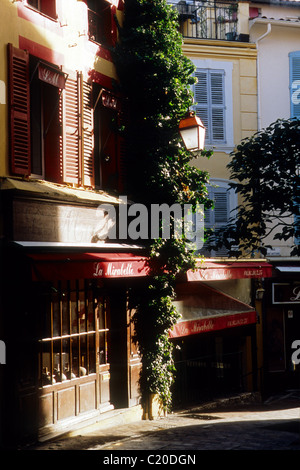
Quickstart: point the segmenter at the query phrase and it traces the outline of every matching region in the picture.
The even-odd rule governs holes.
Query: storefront
[[[265,384],[266,390],[277,391],[275,390],[286,389],[299,388],[300,384],[300,368],[297,353],[296,342],[300,340],[300,268],[299,263],[291,261],[288,263],[283,261],[274,262],[274,278],[265,282],[264,286],[265,290],[264,309],[265,314],[264,343],[265,369]]]
[[[258,349],[262,347],[258,339],[258,331],[261,321],[255,298],[256,289],[261,278],[266,278],[272,275],[272,266],[263,261],[217,262],[207,260],[202,262],[197,270],[186,273],[188,277],[176,286],[177,298],[175,303],[182,315],[181,321],[170,331],[170,336],[176,347],[175,365],[177,372],[174,390],[175,401],[177,405],[190,403],[210,399],[228,394],[249,391],[256,391],[259,386],[259,379],[260,370],[258,362]]]
[[[105,242],[105,221],[99,213],[99,204],[106,200],[117,205],[116,200],[100,193],[84,194],[79,190],[43,184],[43,194],[39,193],[39,184],[22,181],[15,181],[11,190],[1,192],[4,210],[2,222],[3,236],[1,246],[1,338],[6,344],[7,363],[4,370],[2,387],[3,405],[1,424],[3,440],[8,440],[8,444],[46,438],[73,428],[78,425],[94,422],[103,414],[112,409],[132,407],[139,404],[140,398],[138,386],[140,359],[132,339],[131,311],[128,306],[128,289],[143,283],[148,271],[146,260],[141,249],[137,246]],[[104,236],[103,241],[93,242],[94,235],[101,231]]]

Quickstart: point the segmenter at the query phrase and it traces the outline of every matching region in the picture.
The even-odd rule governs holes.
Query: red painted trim
[[[17,9],[18,17],[28,21],[34,25],[44,28],[60,36],[63,36],[63,31],[58,21],[30,7],[25,5],[18,1]]]
[[[28,51],[32,55],[39,58],[54,64],[59,65],[64,65],[64,55],[54,50],[44,46],[38,43],[26,38],[22,36],[19,36],[19,48]]]
[[[113,79],[94,70],[91,70],[89,73],[90,80],[95,83],[99,84],[99,85],[108,89],[112,89],[112,87]]]

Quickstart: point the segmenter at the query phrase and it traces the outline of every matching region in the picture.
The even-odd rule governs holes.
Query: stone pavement
[[[120,451],[128,451],[135,453],[141,451],[151,451],[153,455],[169,455],[170,451],[188,455],[199,450],[300,450],[300,390],[291,390],[281,395],[273,397],[263,403],[245,403],[223,400],[169,414],[168,416],[154,420],[142,420],[132,423],[104,428],[100,428],[95,424],[48,442],[39,444],[27,450],[89,450],[104,451],[100,455],[112,459],[114,455],[120,455]],[[163,462],[147,462],[150,463],[171,463],[167,460]],[[120,462],[104,461],[104,463],[124,463]]]

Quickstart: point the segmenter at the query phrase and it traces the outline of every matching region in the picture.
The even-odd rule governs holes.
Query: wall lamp
[[[186,117],[180,121],[179,126],[179,131],[182,139],[187,150],[192,151],[203,150],[205,141],[205,127],[199,118],[195,114],[194,112],[189,111]]]

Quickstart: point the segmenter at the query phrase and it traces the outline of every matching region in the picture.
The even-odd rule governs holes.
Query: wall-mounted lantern
[[[196,116],[194,112],[189,111],[187,117],[181,120],[179,124],[179,131],[181,135],[182,139],[187,150],[192,151],[203,150],[205,141],[205,128],[203,124],[200,119]]]

